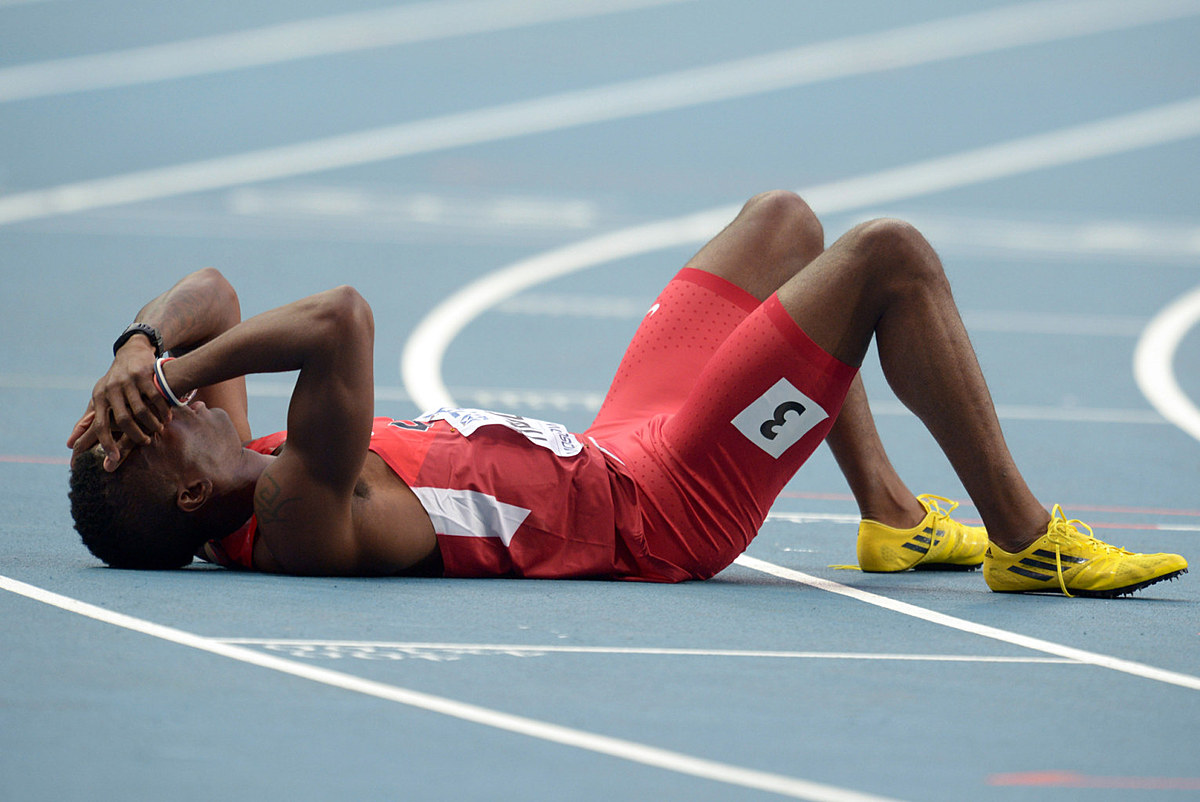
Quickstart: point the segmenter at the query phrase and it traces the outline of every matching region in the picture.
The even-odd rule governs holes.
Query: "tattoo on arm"
[[[224,313],[218,304],[218,299],[209,289],[188,284],[186,279],[167,293],[148,304],[138,313],[137,320],[152,323],[162,332],[168,348],[178,355],[197,346],[219,334],[214,322],[222,319]]]
[[[255,511],[260,525],[269,525],[279,521],[286,520],[284,509],[289,503],[298,500],[297,496],[286,495],[281,487],[268,470],[263,473],[258,482],[255,493]]]
[[[179,330],[179,336],[185,339],[191,339],[195,337],[200,324],[203,304],[195,291],[189,290],[177,295],[172,306],[172,311],[174,315],[174,322]],[[192,343],[180,343],[190,345]]]

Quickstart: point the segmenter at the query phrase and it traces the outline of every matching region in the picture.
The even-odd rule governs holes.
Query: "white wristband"
[[[172,407],[181,407],[186,405],[194,396],[196,391],[194,390],[186,394],[182,400],[177,397],[168,385],[163,372],[163,366],[167,361],[172,361],[173,357],[161,357],[156,360],[154,365],[155,379],[155,384],[157,388]]]

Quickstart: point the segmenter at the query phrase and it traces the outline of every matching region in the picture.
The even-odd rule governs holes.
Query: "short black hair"
[[[111,474],[103,469],[103,450],[98,446],[74,456],[71,467],[69,496],[74,525],[84,544],[92,553],[111,567],[134,569],[174,569],[189,565],[198,547],[209,538],[197,523],[176,506],[171,488],[138,466],[127,463]]]

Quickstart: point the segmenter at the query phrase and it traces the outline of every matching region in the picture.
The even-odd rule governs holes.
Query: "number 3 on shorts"
[[[751,442],[776,459],[805,435],[829,416],[824,409],[796,388],[786,379],[780,379],[777,383],[735,417],[731,423]]]

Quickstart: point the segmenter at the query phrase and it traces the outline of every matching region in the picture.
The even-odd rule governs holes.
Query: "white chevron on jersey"
[[[412,487],[413,491],[418,497],[429,516],[437,533],[443,535],[486,538],[491,537],[500,539],[507,549],[515,533],[530,513],[528,509],[502,502],[490,495],[479,491],[428,487]]]

